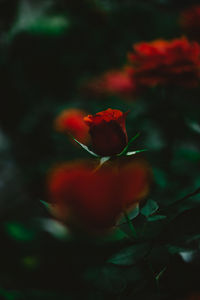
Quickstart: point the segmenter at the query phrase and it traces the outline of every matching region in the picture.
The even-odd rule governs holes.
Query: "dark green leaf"
[[[123,291],[126,287],[126,281],[124,277],[122,275],[120,269],[112,265],[104,265],[106,266],[88,269],[85,275],[86,280],[93,284],[95,287],[101,290],[110,292],[114,294],[116,294]]]
[[[158,168],[153,168],[153,175],[157,184],[162,188],[163,188],[167,187],[168,181],[167,182],[167,177],[165,173],[166,172],[162,172],[164,171]]]
[[[127,213],[127,215],[130,221],[131,220],[132,220],[138,216],[140,211],[139,210],[139,205],[137,205],[133,210]],[[121,225],[122,224],[127,223],[127,218],[124,216],[122,216],[117,224],[117,225]]]
[[[148,243],[143,243],[141,244],[136,244],[122,250],[118,253],[112,256],[108,261],[109,262],[113,264],[118,265],[126,266],[135,264],[137,262],[143,258],[147,255],[150,249],[150,247]]]
[[[30,33],[35,34],[44,35],[42,34],[49,35],[56,35],[63,34],[69,26],[69,21],[65,18],[67,17],[56,15],[58,16],[46,16],[39,19],[33,23],[32,23],[26,28],[24,28],[30,32]]]
[[[167,218],[166,216],[162,215],[156,215],[148,217],[148,221],[152,222],[157,221],[163,220]]]
[[[141,214],[147,217],[151,215],[157,211],[159,207],[157,203],[153,200],[149,199],[146,203],[144,207],[141,210]]]
[[[126,239],[128,239],[128,235],[123,231],[121,229],[117,228],[113,233],[113,234],[108,236],[108,241],[118,241]]]
[[[20,300],[22,295],[19,292],[15,291],[11,292],[13,291],[8,291],[2,288],[0,288],[0,296],[4,297],[1,299],[4,300]]]
[[[188,251],[189,250],[183,247],[175,246],[171,245],[167,245],[167,250],[168,248],[169,253],[174,254],[176,254],[182,252]]]
[[[27,228],[21,224],[16,222],[5,223],[5,228],[8,234],[13,238],[20,241],[31,241],[36,238],[36,233],[32,230]]]

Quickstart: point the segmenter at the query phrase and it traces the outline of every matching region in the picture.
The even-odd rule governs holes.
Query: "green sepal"
[[[121,153],[117,154],[117,156],[121,156],[126,154],[129,147],[133,142],[135,140],[139,137],[140,133],[138,133],[133,137],[132,137],[126,146],[122,151]]]
[[[85,145],[80,142],[72,136],[73,140],[78,144],[85,150],[92,155],[96,157],[101,157],[92,151]]]
[[[101,166],[111,158],[110,156],[106,157],[101,157],[100,162],[100,166]]]
[[[146,149],[140,149],[142,150],[138,150],[129,152],[126,153],[126,156],[131,156],[142,152],[149,151]]]

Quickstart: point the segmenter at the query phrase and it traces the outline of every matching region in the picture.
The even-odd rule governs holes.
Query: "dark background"
[[[182,87],[165,88],[159,87],[146,91],[132,101],[125,100],[118,96],[96,97],[84,93],[81,88],[82,83],[111,69],[120,69],[126,62],[127,52],[131,51],[135,42],[177,38],[185,34],[179,23],[180,12],[193,4],[200,4],[200,1],[176,1],[92,0],[26,0],[16,1],[0,0],[0,78],[1,96],[0,119],[0,212],[1,223],[0,274],[0,291],[1,299],[11,300],[26,299],[125,299],[183,299],[188,293],[199,290],[199,275],[200,199],[198,195],[178,202],[178,200],[200,188],[200,125],[199,121],[200,103],[200,88],[189,89]],[[141,237],[141,241],[152,245],[148,261],[144,260],[124,266],[118,266],[107,263],[107,259],[114,253],[131,245],[129,240],[108,243],[85,237],[78,237],[68,241],[60,239],[54,225],[50,225],[54,232],[45,229],[45,220],[49,220],[50,215],[40,200],[48,201],[46,190],[46,176],[50,168],[56,163],[79,158],[88,158],[88,153],[77,147],[63,134],[57,133],[53,127],[54,118],[65,108],[79,108],[93,113],[109,108],[130,110],[127,120],[127,129],[129,138],[141,131],[141,136],[133,147],[140,148],[147,148],[148,152],[143,156],[151,165],[154,177],[149,197],[158,203],[161,215],[167,216],[168,221],[158,220],[148,222],[141,213],[134,221],[139,231],[146,221],[148,230]],[[180,253],[189,251],[192,255],[191,263],[187,263],[182,259]],[[167,267],[160,280],[158,288],[154,277]]]

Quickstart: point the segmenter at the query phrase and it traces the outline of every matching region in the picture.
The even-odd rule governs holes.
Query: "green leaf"
[[[58,15],[54,15],[56,16],[48,16],[42,17],[38,19],[33,23],[32,23],[26,28],[25,29],[31,33],[33,34],[44,35],[57,35],[65,33],[69,26],[69,22],[67,18],[64,16]]]
[[[100,290],[104,292],[109,292],[118,296],[113,298],[118,300],[119,293],[123,292],[127,286],[127,285],[131,285],[134,289],[136,284],[144,280],[145,273],[142,267],[137,265],[138,266],[122,268],[118,266],[111,264],[106,264],[103,266],[95,267],[87,269],[84,275],[85,280],[92,286],[97,290]],[[99,299],[105,299],[105,293],[103,297]],[[92,300],[97,298],[91,298]]]
[[[195,261],[197,257],[197,253],[200,251],[197,250],[187,250],[179,252],[179,254],[184,262],[189,263],[193,262],[194,264],[194,260]]]
[[[162,172],[164,171],[158,168],[153,168],[153,177],[155,178],[156,184],[157,184],[162,188],[166,188],[168,183],[167,177],[165,173],[166,172]]]
[[[162,215],[154,215],[156,216],[152,216],[148,217],[148,221],[152,222],[157,221],[163,220],[167,218],[166,216]]]
[[[47,210],[50,210],[51,208],[51,204],[42,200],[39,201],[44,205]]]
[[[167,245],[167,250],[168,248],[169,253],[174,254],[179,254],[177,253],[188,251],[188,249],[182,247],[170,245]]]
[[[22,295],[18,292],[16,291],[8,291],[2,288],[0,288],[0,296],[5,297],[1,299],[8,300],[20,300]]]
[[[189,148],[185,147],[186,148],[181,148],[176,151],[175,153],[175,157],[183,157],[183,158],[193,162],[198,161],[200,160],[200,152],[199,150],[194,148],[194,149]]]
[[[45,35],[56,36],[65,33],[70,26],[70,21],[68,17],[64,14],[47,14],[48,9],[51,5],[51,1],[20,1],[18,6],[16,18],[14,25],[8,34],[8,38],[12,38],[20,32],[25,31],[31,34],[38,35]]]
[[[200,124],[198,122],[190,120],[186,120],[187,125],[194,131],[199,134],[200,134]]]
[[[42,219],[40,222],[42,228],[53,236],[58,239],[65,240],[70,238],[71,237],[69,232],[66,226],[65,226],[61,223],[58,221],[51,219]]]
[[[21,224],[16,222],[9,222],[11,223],[6,223],[5,226],[6,232],[13,238],[19,241],[31,241],[35,239],[36,235],[36,233],[34,231],[27,228]]]
[[[88,268],[84,276],[85,276],[86,281],[87,281],[91,284],[97,289],[99,289],[103,291],[106,291],[113,294],[117,294],[123,291],[126,287],[126,280],[122,275],[120,269],[113,265],[111,265],[107,264],[107,265],[100,267]]]
[[[192,193],[187,196],[186,194],[185,198],[179,200],[173,203],[172,204],[172,205],[168,207],[167,211],[166,211],[167,213],[170,217],[170,219],[173,219],[184,212],[196,208],[194,207],[199,207],[200,202],[199,191],[198,192],[196,195],[193,196]]]
[[[139,210],[139,205],[137,205],[134,209],[127,213],[128,217],[130,221],[137,217],[138,216],[140,211]],[[118,222],[117,225],[121,225],[122,224],[127,223],[127,218],[123,215]]]
[[[123,240],[127,240],[129,238],[127,234],[122,230],[120,228],[116,228],[113,232],[109,234],[102,237],[103,238],[98,238],[98,241],[103,242],[117,242]]]
[[[149,199],[146,203],[144,207],[141,210],[141,214],[147,217],[151,215],[157,211],[159,207],[157,203],[153,200]]]
[[[150,247],[148,243],[142,243],[140,244],[136,244],[122,250],[118,253],[112,256],[108,261],[110,263],[117,265],[125,266],[132,265],[136,263],[147,255],[150,249]]]
[[[135,140],[139,137],[140,133],[138,133],[133,137],[131,139],[126,146],[123,150],[121,150],[123,151],[116,156],[121,156],[125,154],[126,154],[127,151],[129,147],[133,142]]]
[[[72,137],[75,142],[79,144],[82,148],[92,155],[96,157],[101,157],[92,151],[90,150],[89,149],[86,145],[85,145],[81,143],[73,137]]]
[[[187,239],[188,244],[189,243],[197,240],[200,240],[200,234],[196,234],[191,236]]]

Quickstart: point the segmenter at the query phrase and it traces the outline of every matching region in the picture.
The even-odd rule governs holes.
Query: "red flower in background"
[[[93,148],[94,152],[101,156],[110,156],[118,154],[122,151],[127,144],[128,139],[125,125],[125,121],[127,114],[115,109],[110,109],[110,108],[106,110],[98,113],[94,115],[89,115],[84,118],[85,123],[89,126],[89,132],[91,136]]]
[[[57,131],[70,134],[75,138],[82,143],[87,144],[89,143],[89,139],[90,139],[88,131],[88,127],[85,123],[83,119],[87,114],[83,110],[75,109],[68,109],[64,110],[59,114],[55,120],[54,126]]]
[[[200,5],[195,5],[183,11],[180,16],[180,24],[181,26],[190,37],[199,41],[200,39]]]
[[[148,192],[149,180],[149,168],[142,162],[135,161],[121,166],[120,171],[111,166],[102,167],[99,171],[95,172],[93,166],[87,162],[71,163],[67,163],[56,168],[50,173],[48,180],[48,190],[52,206],[52,213],[60,220],[71,226],[76,226],[96,231],[101,231],[113,227],[123,212],[135,206]]]
[[[86,85],[86,89],[89,93],[94,94],[99,96],[114,95],[119,95],[120,97],[127,98],[132,98],[135,96],[137,89],[136,84],[133,79],[133,78],[126,69],[121,70],[117,70],[109,71],[104,74],[98,78],[96,78],[91,81]]]
[[[196,42],[190,42],[185,38],[181,38],[179,39],[175,39],[171,41],[160,40],[156,40],[152,42],[145,42],[139,43],[134,45],[134,51],[130,53],[128,57],[131,64],[133,68],[133,75],[139,84],[143,86],[154,86],[160,84],[171,84],[180,85],[195,86],[199,83],[200,73],[200,45]]]

